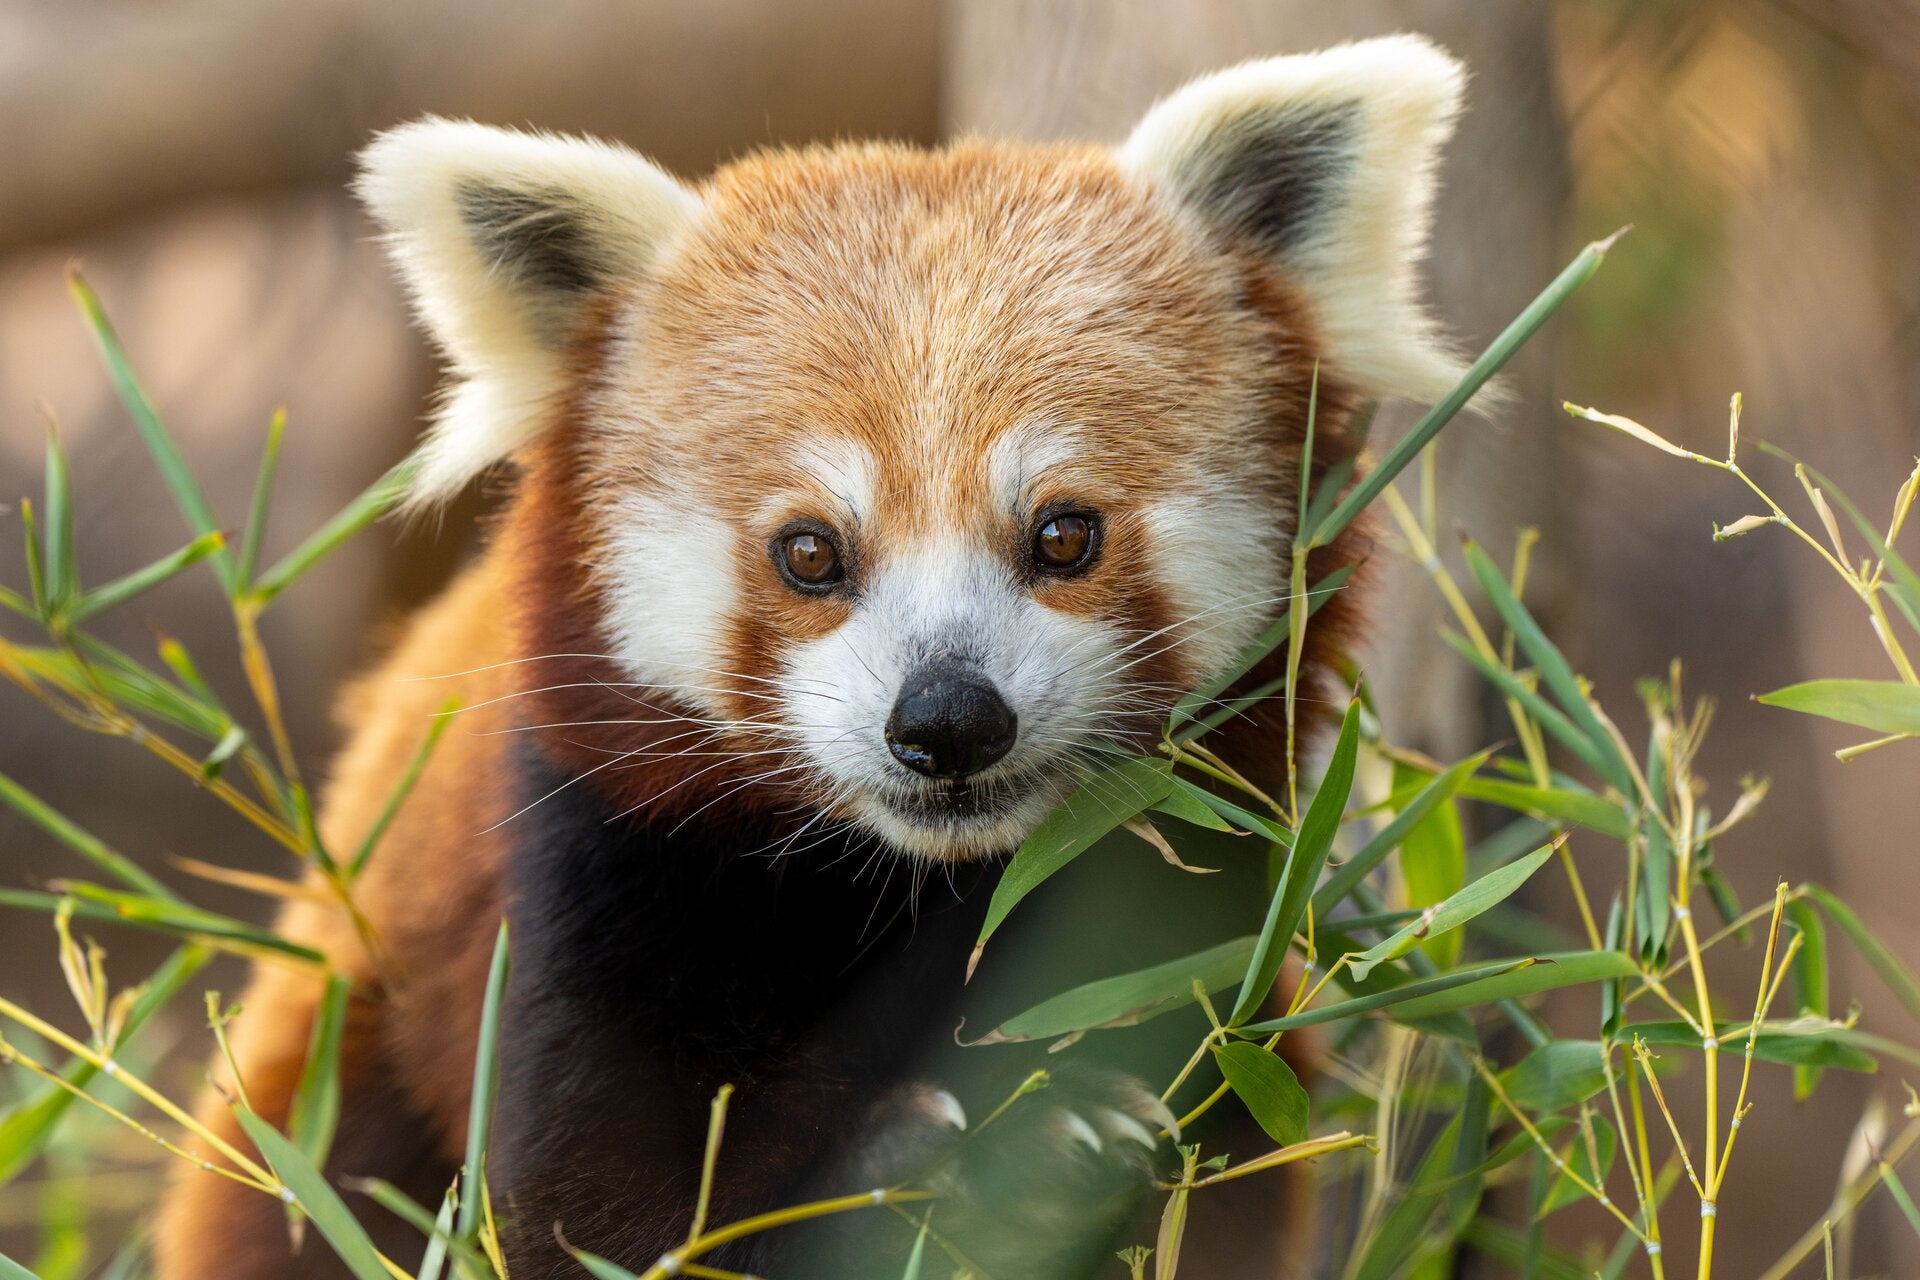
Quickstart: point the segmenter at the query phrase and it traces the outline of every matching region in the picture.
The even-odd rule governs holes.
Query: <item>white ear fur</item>
[[[1340,45],[1321,52],[1251,62],[1193,81],[1153,107],[1116,154],[1123,165],[1204,217],[1218,230],[1251,242],[1293,270],[1311,297],[1330,365],[1369,394],[1437,399],[1453,386],[1462,367],[1418,301],[1416,269],[1426,249],[1436,156],[1457,115],[1465,76],[1458,61],[1421,37],[1401,35]]]
[[[625,148],[592,140],[498,129],[467,122],[428,118],[385,132],[363,151],[357,193],[387,233],[390,250],[424,325],[445,354],[455,380],[423,450],[422,464],[411,484],[410,502],[423,504],[451,497],[470,479],[536,437],[563,386],[566,350],[592,298],[645,272],[700,208],[697,196],[661,169]]]

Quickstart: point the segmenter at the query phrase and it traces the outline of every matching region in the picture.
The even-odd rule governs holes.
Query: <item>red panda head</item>
[[[1039,147],[971,139],[932,153],[876,144],[765,153],[686,186],[630,151],[597,143],[429,119],[385,134],[367,151],[361,187],[457,380],[417,477],[417,501],[439,500],[497,461],[519,459],[525,488],[565,494],[562,574],[580,571],[592,616],[585,639],[613,682],[645,690],[710,731],[687,741],[765,765],[766,780],[914,855],[957,859],[1012,847],[1096,760],[1156,726],[1175,698],[1224,668],[1283,607],[1308,399],[1318,377],[1317,457],[1335,457],[1344,417],[1362,397],[1439,394],[1457,370],[1414,297],[1436,150],[1450,129],[1462,78],[1454,61],[1418,38],[1396,37],[1248,64],[1195,82],[1155,106],[1121,147]]]

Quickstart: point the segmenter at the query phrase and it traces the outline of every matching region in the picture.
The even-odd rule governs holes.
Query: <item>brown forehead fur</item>
[[[854,442],[874,459],[874,507],[860,526],[858,554],[871,561],[932,532],[956,530],[1017,552],[1022,529],[988,481],[992,443],[1014,429],[1068,431],[1080,458],[1029,502],[1073,497],[1115,514],[1107,554],[1087,579],[1045,588],[1048,605],[1116,622],[1143,636],[1176,621],[1137,512],[1169,489],[1205,492],[1209,476],[1230,476],[1271,492],[1276,520],[1288,511],[1318,349],[1307,304],[1289,278],[1252,252],[1220,242],[1137,186],[1100,148],[964,143],[936,152],[881,145],[764,153],[719,171],[703,191],[708,212],[636,295],[605,299],[576,341],[574,386],[556,429],[529,457],[504,533],[523,569],[522,637],[528,655],[609,653],[594,573],[616,499],[629,488],[696,481],[699,497],[739,533],[733,553],[744,606],[715,665],[741,674],[730,703],[741,719],[765,713],[755,679],[772,676],[781,646],[837,627],[846,606],[789,592],[768,565],[765,542],[781,519],[834,511],[804,468],[823,440]],[[540,722],[647,719],[659,696],[634,692],[609,660],[538,663],[538,684],[566,686],[531,699]],[[703,803],[746,768],[705,754],[595,775],[618,803],[659,806],[666,790]],[[687,729],[626,723],[549,734],[547,745],[581,769]],[[1345,457],[1353,394],[1323,373],[1316,425],[1315,472]],[[1334,642],[1357,626],[1350,590],[1320,611],[1303,666],[1318,689]],[[1271,756],[1273,717],[1256,714],[1227,737],[1256,773]],[[1171,646],[1131,673],[1143,681],[1193,681]],[[1311,580],[1354,557],[1357,533],[1315,554]],[[1249,686],[1277,672],[1271,661],[1242,682]]]

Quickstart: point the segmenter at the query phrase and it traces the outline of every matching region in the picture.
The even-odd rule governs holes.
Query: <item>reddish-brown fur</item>
[[[612,304],[577,338],[575,391],[544,440],[521,459],[514,495],[480,561],[415,620],[401,645],[343,704],[352,739],[332,770],[321,831],[332,848],[352,848],[370,826],[437,707],[452,695],[467,705],[385,839],[356,894],[382,946],[372,958],[341,911],[302,901],[280,923],[357,981],[345,1062],[348,1090],[415,1113],[441,1161],[457,1159],[463,1143],[479,1001],[496,924],[507,905],[501,884],[514,728],[552,723],[582,726],[538,733],[542,746],[577,773],[679,729],[631,724],[662,702],[600,656],[611,651],[601,613],[608,520],[624,489],[658,482],[666,456],[690,451],[740,537],[735,570],[747,594],[717,666],[742,674],[724,693],[734,715],[756,715],[752,678],[769,676],[782,645],[831,631],[847,606],[793,596],[770,571],[765,554],[766,497],[802,493],[785,447],[805,448],[809,432],[859,441],[880,461],[879,494],[927,494],[929,475],[951,478],[930,500],[886,506],[864,545],[906,546],[940,525],[1003,541],[1012,537],[982,479],[993,440],[1039,414],[1073,425],[1091,457],[1071,481],[1114,513],[1110,557],[1096,576],[1041,587],[1047,604],[1146,633],[1178,621],[1178,608],[1134,512],[1163,491],[1263,453],[1275,512],[1289,508],[1316,348],[1310,309],[1282,272],[1254,254],[1224,254],[1184,219],[1144,195],[1096,148],[1016,149],[975,142],[931,154],[881,147],[766,154],[724,169],[704,192],[713,214],[636,299],[644,371],[617,367]],[[178,1176],[156,1236],[162,1279],[288,1274],[282,1207],[226,1180],[190,1170]],[[233,1039],[254,1106],[281,1124],[304,1059],[319,984],[310,976],[263,963]],[[604,770],[587,781],[622,809],[650,804],[691,811],[746,768],[705,754]],[[401,1139],[383,1144],[382,1118],[350,1100],[342,1140],[341,1172],[396,1177],[380,1160],[417,1161]],[[1330,372],[1320,379],[1315,472],[1342,458],[1355,397]],[[1322,609],[1305,662],[1322,692],[1328,649],[1358,627],[1349,591]],[[1269,779],[1278,761],[1272,716],[1256,716],[1231,737],[1235,759]],[[612,431],[588,418],[609,397],[633,397],[638,419],[673,426],[670,437]],[[1250,397],[1261,406],[1254,439],[1224,439],[1209,410]],[[1138,673],[1144,680],[1192,683],[1198,673],[1170,646]],[[1315,556],[1310,581],[1355,555],[1356,533]],[[910,286],[941,291],[948,305],[919,317]],[[228,1108],[211,1096],[201,1118],[232,1137]],[[819,253],[818,219],[833,218],[835,253]],[[1245,678],[1243,688],[1275,675],[1277,658]],[[743,733],[720,745],[753,748]]]

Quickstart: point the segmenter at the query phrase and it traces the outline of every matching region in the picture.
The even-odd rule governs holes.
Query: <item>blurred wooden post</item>
[[[1403,31],[1426,33],[1464,59],[1473,73],[1466,115],[1446,155],[1429,279],[1436,309],[1466,346],[1476,349],[1496,334],[1557,271],[1571,246],[1561,224],[1568,193],[1562,126],[1554,92],[1550,7],[1529,0],[1489,0],[1469,6],[1441,0],[1360,0],[1335,6],[1310,0],[1068,0],[1042,5],[1019,0],[952,0],[944,110],[947,129],[1036,138],[1120,139],[1150,102],[1194,75],[1256,56],[1310,50],[1357,37]],[[1509,375],[1519,398],[1495,422],[1464,420],[1451,427],[1440,455],[1442,533],[1464,525],[1505,561],[1518,525],[1543,525],[1541,590],[1551,592],[1556,541],[1550,522],[1558,459],[1551,328],[1516,363]],[[1383,619],[1368,668],[1396,740],[1444,752],[1460,751],[1477,732],[1477,685],[1433,634],[1427,602],[1438,600],[1416,569],[1397,561],[1389,564],[1382,598],[1394,601],[1392,617]],[[1388,439],[1411,420],[1401,413],[1381,416],[1376,439]]]

